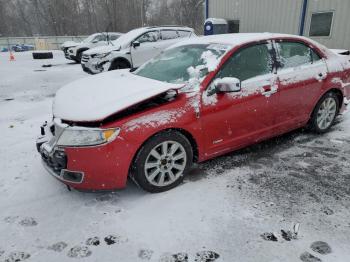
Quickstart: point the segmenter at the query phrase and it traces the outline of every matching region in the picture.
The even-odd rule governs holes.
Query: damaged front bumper
[[[54,123],[48,124],[45,122],[41,127],[41,136],[37,138],[36,145],[37,149],[40,154],[42,159],[42,163],[44,167],[51,175],[65,183],[75,184],[79,184],[83,183],[84,179],[84,172],[68,170],[67,165],[68,160],[64,148],[60,148],[56,146],[57,138],[55,135],[57,128]]]
[[[96,74],[104,72],[109,70],[110,64],[108,58],[101,59],[97,58],[94,58],[88,55],[83,55],[81,62],[81,65],[84,72],[91,74]]]
[[[61,145],[62,134],[71,127],[63,123],[59,120],[55,118],[54,122],[49,124],[45,123],[41,128],[41,135],[36,142],[37,149],[41,156],[43,166],[54,177],[70,187],[78,190],[87,191],[97,191],[114,190],[124,188],[126,185],[130,164],[136,149],[129,143],[122,138],[117,136],[113,140],[103,144],[86,146],[65,146]]]

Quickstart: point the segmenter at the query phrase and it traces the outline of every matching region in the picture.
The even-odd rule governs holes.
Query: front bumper
[[[101,73],[108,70],[110,66],[110,63],[108,59],[100,59],[92,57],[88,55],[83,55],[82,57],[81,64],[83,71],[88,73],[91,74],[96,74]]]
[[[133,152],[132,146],[123,144],[125,142],[122,138],[117,138],[113,142],[97,146],[77,147],[59,147],[55,145],[55,138],[52,133],[52,125],[44,125],[44,134],[37,139],[37,147],[42,159],[42,163],[45,169],[54,177],[65,184],[73,188],[80,190],[98,191],[101,190],[112,190],[124,188],[126,184],[129,171],[129,167],[132,160]]]

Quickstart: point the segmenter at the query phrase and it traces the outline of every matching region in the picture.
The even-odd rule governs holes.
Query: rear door
[[[131,55],[132,59],[133,67],[138,67],[147,61],[159,54],[162,51],[159,49],[160,39],[160,35],[158,30],[153,30],[155,31],[149,31],[140,36],[136,39],[133,41],[141,43],[140,44],[140,46],[136,47],[131,46]]]
[[[277,73],[278,77],[278,93],[279,101],[278,112],[276,115],[276,120],[279,126],[283,129],[288,129],[302,125],[308,120],[314,106],[315,101],[318,97],[322,89],[327,78],[327,67],[325,62],[318,53],[304,42],[287,40],[281,40],[275,42],[278,58],[278,69]]]
[[[213,156],[260,140],[274,135],[274,127],[277,102],[276,89],[276,75],[274,71],[274,58],[272,45],[267,43],[260,43],[251,45],[243,48],[234,53],[222,67],[215,78],[234,77],[241,80],[241,92],[231,93],[216,94],[211,91],[214,89],[214,80],[202,96],[202,124],[205,131],[207,154]]]

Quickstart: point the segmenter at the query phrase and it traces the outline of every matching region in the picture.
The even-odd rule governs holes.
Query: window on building
[[[324,12],[320,13],[316,13],[312,14],[310,28],[309,36],[320,37],[326,36],[330,36],[331,35],[332,25],[334,13],[332,12]]]
[[[272,72],[272,62],[273,60],[271,56],[267,44],[260,44],[245,48],[238,52],[233,55],[223,67],[218,74],[216,78],[233,77],[237,78],[242,81],[262,75],[264,75]]]
[[[283,41],[285,42],[281,42],[277,43],[277,47],[279,55],[280,60],[279,63],[280,68],[285,69],[283,68],[288,68],[297,67],[305,64],[309,64],[317,61],[321,59],[319,55],[312,49],[306,45],[302,43],[297,42],[293,42]]]
[[[162,38],[162,40],[166,40],[175,39],[179,37],[176,31],[172,30],[162,30],[161,32]]]

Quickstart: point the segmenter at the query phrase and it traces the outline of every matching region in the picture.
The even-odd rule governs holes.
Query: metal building
[[[206,0],[206,16],[214,18],[223,18],[227,20],[230,32],[268,32],[285,33],[303,35],[311,38],[325,45],[330,48],[346,49],[350,49],[350,0]]]

